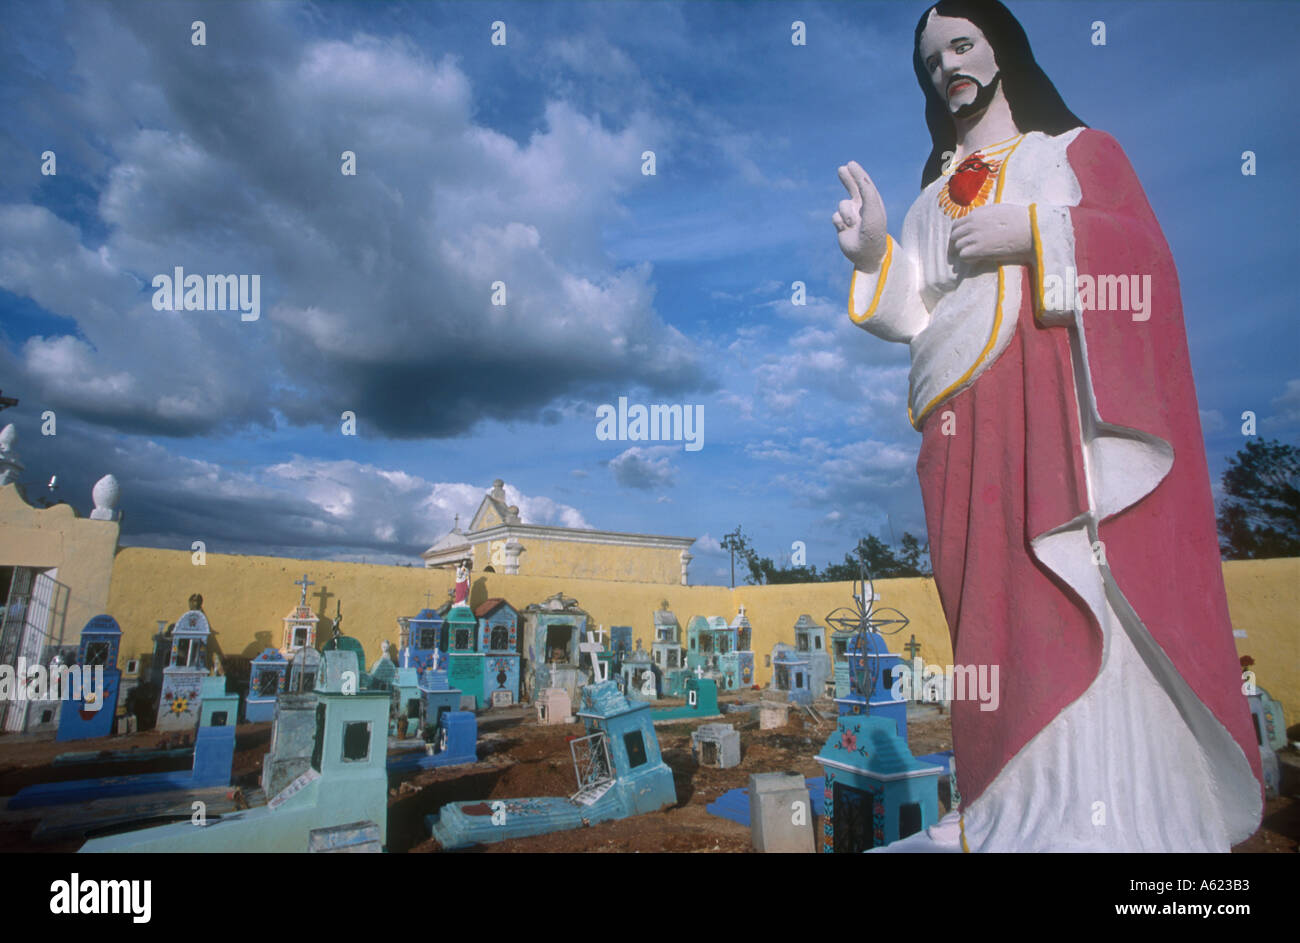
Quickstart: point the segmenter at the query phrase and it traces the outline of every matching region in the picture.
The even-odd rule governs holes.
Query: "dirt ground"
[[[698,767],[690,752],[690,735],[696,721],[657,727],[663,758],[673,771],[678,803],[663,811],[581,829],[475,847],[468,853],[569,852],[750,852],[750,829],[706,812],[705,806],[727,790],[746,787],[753,772],[796,771],[808,777],[823,775],[813,757],[833,727],[793,713],[788,726],[766,731],[742,724],[747,715],[738,714],[721,719],[740,727],[742,756],[740,766],[725,770]],[[584,735],[583,725],[539,727],[530,711],[517,710],[480,715],[479,763],[469,766],[394,775],[390,781],[388,848],[391,852],[440,852],[437,842],[429,837],[423,819],[448,802],[570,794],[576,789],[567,738]],[[70,743],[6,736],[0,737],[0,796],[9,796],[25,785],[90,777],[158,772],[188,768],[185,756],[53,766],[54,757],[65,752],[146,751],[185,745],[177,737],[150,733]],[[1261,829],[1234,852],[1297,852],[1300,848],[1300,799],[1285,797],[1269,800]],[[232,783],[248,790],[255,789],[270,738],[270,723],[238,727]],[[949,716],[930,709],[909,717],[909,743],[916,756],[952,748]],[[0,852],[76,850],[76,844],[34,845],[25,823],[0,823]],[[948,811],[947,778],[940,779],[940,813]]]

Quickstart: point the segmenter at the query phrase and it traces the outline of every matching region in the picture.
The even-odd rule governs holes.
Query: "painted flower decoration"
[[[189,703],[187,698],[183,697],[178,697],[173,702],[171,706],[172,712],[178,714],[186,712],[188,709]]]
[[[843,748],[852,751],[857,749],[857,743],[856,736],[853,732],[845,731],[842,735],[841,741]]]

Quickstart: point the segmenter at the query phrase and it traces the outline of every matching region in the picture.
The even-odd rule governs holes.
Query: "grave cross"
[[[597,653],[603,651],[604,647],[601,641],[596,639],[603,636],[603,631],[592,632],[588,630],[586,634],[588,641],[579,643],[579,650],[588,654],[591,662],[593,675],[593,683],[600,683],[607,680],[606,673],[608,665],[598,660]]]
[[[299,585],[302,587],[300,605],[306,605],[307,588],[312,585],[316,585],[314,581],[308,580],[307,574],[304,574],[301,581],[294,581],[294,585]]]
[[[426,599],[426,609],[431,608],[431,598],[433,594],[432,590],[428,590],[425,595]]]
[[[914,660],[922,646],[916,642],[915,635],[913,634],[909,643],[903,646],[903,649],[908,652],[909,660]]]
[[[696,673],[697,679],[702,679],[704,671],[702,666],[697,666]]]

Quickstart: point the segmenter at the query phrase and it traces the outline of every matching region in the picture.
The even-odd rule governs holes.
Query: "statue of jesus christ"
[[[918,196],[895,239],[887,234],[884,206],[870,178],[855,161],[838,169],[849,194],[833,217],[841,249],[853,264],[848,316],[868,332],[911,348],[909,417],[922,436],[918,465],[936,584],[948,622],[957,665],[1000,665],[999,709],[984,712],[976,700],[952,703],[953,746],[960,763],[962,805],[937,825],[889,847],[893,850],[1041,851],[1225,851],[1254,832],[1263,810],[1259,752],[1252,732],[1229,621],[1206,463],[1173,260],[1135,173],[1113,137],[1087,127],[1071,113],[1034,59],[1022,27],[997,0],[943,0],[923,13],[914,37],[914,63],[933,143]],[[1116,277],[1150,277],[1144,310],[1092,310],[1092,296],[1073,292],[1075,276],[1117,285]]]
[[[453,605],[468,605],[470,586],[470,570],[471,562],[467,557],[458,565],[455,574]]]

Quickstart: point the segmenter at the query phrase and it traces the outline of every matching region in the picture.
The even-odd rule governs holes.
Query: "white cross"
[[[696,672],[697,679],[702,679],[704,671],[702,665],[697,667]]]
[[[594,632],[587,630],[587,642],[580,642],[579,651],[589,653],[593,671],[593,683],[599,683],[607,680],[607,673],[608,665],[601,663],[596,654],[604,650],[603,644],[596,639],[603,636],[603,631]]]
[[[301,594],[300,606],[305,604],[307,589],[310,585],[316,585],[314,581],[309,581],[307,574],[304,574],[302,580],[298,581],[293,581],[294,585],[299,585],[302,587]]]

